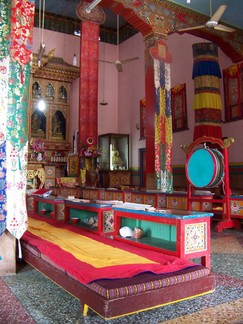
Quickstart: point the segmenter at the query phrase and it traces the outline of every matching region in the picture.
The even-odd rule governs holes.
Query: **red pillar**
[[[96,6],[90,13],[85,12],[89,2],[81,0],[76,9],[77,16],[82,20],[81,27],[80,50],[80,80],[79,103],[79,145],[78,149],[80,153],[81,147],[89,145],[91,142],[87,143],[87,139],[90,139],[94,145],[97,145],[98,129],[98,113],[97,109],[98,101],[98,76],[99,42],[99,38],[100,24],[104,23],[106,17],[104,11],[100,6]]]
[[[79,110],[79,142],[81,146],[86,143],[88,138],[92,138],[95,145],[97,144],[97,131],[98,127],[97,122],[97,112],[98,90],[98,68],[99,46],[99,25],[90,21],[83,21],[81,28],[80,57],[80,73]]]
[[[145,40],[146,49],[145,50],[145,88],[146,108],[145,112],[146,126],[146,189],[155,189],[155,160],[154,131],[154,110],[155,102],[154,79],[154,73],[153,60],[149,52],[151,47],[156,43],[156,37],[152,36]]]

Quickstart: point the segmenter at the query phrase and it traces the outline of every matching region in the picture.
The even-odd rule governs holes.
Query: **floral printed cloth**
[[[0,113],[1,117],[0,128],[0,236],[7,228],[12,235],[19,239],[23,234],[27,228],[27,216],[25,195],[26,191],[27,155],[28,150],[27,119],[28,100],[32,53],[32,35],[34,20],[34,0],[30,1],[24,0],[14,0],[10,1],[2,1],[0,5],[1,12],[0,31],[1,44],[0,59]]]

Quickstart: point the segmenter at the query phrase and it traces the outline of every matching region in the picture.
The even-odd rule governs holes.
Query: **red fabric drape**
[[[80,56],[80,84],[79,101],[80,105],[79,112],[79,142],[82,146],[82,144],[86,143],[87,139],[91,137],[95,146],[97,143],[97,113],[98,91],[98,66],[99,44],[99,25],[94,23],[90,21],[83,21],[81,28]]]

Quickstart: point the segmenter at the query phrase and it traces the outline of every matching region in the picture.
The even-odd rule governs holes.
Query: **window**
[[[188,129],[187,118],[186,96],[186,84],[185,83],[177,85],[171,89],[171,96],[172,116],[172,122],[173,132],[183,131]]]
[[[231,66],[224,70],[223,71],[224,84],[225,100],[225,122],[235,121],[243,118],[243,63],[235,65]]]

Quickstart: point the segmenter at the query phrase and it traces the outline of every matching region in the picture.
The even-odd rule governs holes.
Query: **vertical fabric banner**
[[[155,127],[155,171],[156,189],[169,193],[173,191],[172,157],[172,147],[173,143],[172,124],[171,95],[171,79],[170,70],[171,56],[164,41],[159,39],[156,46],[150,48],[150,53],[154,60],[154,72],[155,94]]]
[[[100,25],[104,23],[106,18],[104,11],[100,6],[95,6],[88,14],[86,10],[90,3],[81,0],[76,9],[77,16],[82,20],[80,46],[80,73],[79,112],[79,151],[81,147],[87,144],[87,139],[92,139],[94,145],[97,145],[98,137],[98,111],[97,107],[98,103],[98,87],[99,43],[99,37]]]
[[[194,81],[194,94],[193,109],[195,112],[194,140],[203,136],[207,136],[222,139],[221,115],[222,107],[220,92],[220,83],[221,73],[218,61],[218,49],[217,44],[211,43],[198,43],[193,45],[193,56],[194,60],[192,77]]]
[[[8,103],[6,115],[6,166],[7,170],[6,177],[7,207],[7,230],[19,240],[27,228],[26,191],[27,166],[28,156],[27,112],[28,110],[29,90],[31,69],[32,48],[34,17],[34,0],[30,1],[24,0],[12,0],[10,24],[10,58],[8,78]]]
[[[2,235],[6,228],[7,218],[7,203],[6,180],[6,173],[7,169],[6,164],[6,126],[7,120],[8,98],[8,75],[9,71],[10,49],[9,37],[10,33],[10,25],[11,5],[11,1],[4,1],[1,4],[0,36],[1,43],[0,58],[0,235]]]
[[[97,107],[98,97],[98,72],[99,34],[99,25],[89,21],[82,21],[81,38],[81,43],[80,54],[82,58],[80,62],[80,114],[79,129],[80,143],[85,144],[88,138],[92,138],[96,146],[97,142],[97,137],[98,127],[97,123],[98,115]]]

